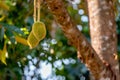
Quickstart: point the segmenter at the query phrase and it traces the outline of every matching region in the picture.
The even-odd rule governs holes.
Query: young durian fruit
[[[37,22],[35,22],[32,27],[32,30],[33,34],[39,41],[45,38],[46,34],[46,28],[44,23],[39,21]]]
[[[33,35],[33,32],[30,32],[30,35],[28,37],[27,42],[30,47],[30,49],[34,48],[39,44],[39,40]]]

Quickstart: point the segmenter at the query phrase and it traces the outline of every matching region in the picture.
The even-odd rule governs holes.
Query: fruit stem
[[[38,0],[38,14],[37,18],[38,16],[37,21],[40,21],[40,0]]]
[[[34,18],[34,22],[36,22],[36,0],[34,0],[34,12],[33,16]]]

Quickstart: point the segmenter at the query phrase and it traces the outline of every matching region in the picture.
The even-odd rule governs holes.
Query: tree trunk
[[[81,58],[81,59],[86,65],[90,70],[93,75],[95,79],[96,80],[110,80],[110,76],[106,75],[107,76],[103,76],[108,72],[110,72],[110,70],[106,68],[109,66],[106,67],[103,63],[102,61],[96,53],[94,49],[93,49],[89,43],[80,31],[77,28],[75,23],[74,25],[74,23],[71,19],[71,18],[68,13],[62,1],[63,0],[45,0],[49,8],[53,14],[58,23],[61,25],[61,29],[62,29],[65,35],[68,39],[71,44],[71,45],[75,46],[78,50],[78,57]],[[108,73],[111,75],[114,73]]]
[[[88,6],[89,18],[90,30],[92,45],[96,52],[99,56],[101,59],[106,65],[110,71],[111,74],[112,72],[112,74],[111,76],[108,72],[108,74],[105,74],[105,76],[108,75],[111,77],[111,80],[120,80],[119,75],[119,69],[117,55],[117,43],[116,30],[115,15],[114,16],[113,2],[110,0],[87,0]]]

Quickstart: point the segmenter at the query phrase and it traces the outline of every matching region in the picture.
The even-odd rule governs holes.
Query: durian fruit
[[[39,21],[37,22],[35,22],[32,27],[32,30],[33,34],[39,41],[45,38],[46,34],[46,28],[44,23]]]
[[[30,49],[34,48],[39,44],[39,40],[33,35],[33,31],[32,33],[31,31],[28,37],[27,42],[30,47]]]

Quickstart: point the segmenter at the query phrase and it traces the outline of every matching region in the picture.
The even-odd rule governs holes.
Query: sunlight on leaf
[[[25,33],[23,34],[27,34],[25,35],[29,34],[29,32],[27,28],[21,28],[19,29]]]
[[[6,66],[7,64],[6,65],[6,61],[7,49],[6,44],[5,42],[3,49],[4,50],[0,50],[0,58],[1,62],[3,62]]]
[[[27,40],[19,36],[15,36],[16,41],[24,45],[28,45]]]
[[[3,15],[0,17],[0,21],[3,21],[5,17],[5,15]]]
[[[5,10],[9,10],[9,6],[4,3],[6,2],[0,1],[0,8],[1,8]]]

